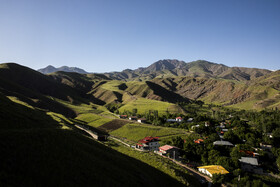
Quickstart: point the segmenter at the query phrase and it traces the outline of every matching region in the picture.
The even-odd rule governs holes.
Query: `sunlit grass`
[[[184,129],[172,128],[157,126],[148,125],[140,124],[127,124],[122,127],[116,130],[111,132],[111,134],[120,137],[125,138],[132,141],[136,142],[141,139],[145,138],[147,136],[154,136],[163,137],[167,138],[168,136],[179,135],[186,135],[188,132],[185,130]]]

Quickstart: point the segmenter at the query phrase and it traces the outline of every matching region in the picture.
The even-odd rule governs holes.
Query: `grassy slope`
[[[166,112],[167,110],[172,113],[172,112],[177,113],[177,112],[181,112],[180,108],[174,104],[160,101],[148,99],[142,98],[137,98],[137,99],[130,102],[129,102],[118,110],[121,112],[124,112],[125,110],[132,111],[132,109],[137,108],[139,114],[144,114],[145,112],[149,112],[149,110],[158,110],[159,114],[167,113]]]
[[[127,147],[121,146],[119,146],[116,144],[110,146],[112,147],[112,148],[131,157],[142,161],[150,165],[167,174],[180,181],[186,185],[196,186],[200,186],[200,184],[192,175],[187,172],[187,170],[177,165],[171,161],[153,153],[145,153],[137,151]],[[174,185],[175,184],[171,185],[174,186]],[[163,185],[166,186],[168,185]]]
[[[1,115],[0,122],[0,153],[1,164],[0,173],[0,186],[39,186],[43,184],[46,186],[64,186],[68,185],[73,186],[141,186],[145,185],[149,186],[162,185],[181,185],[176,180],[154,168],[146,164],[115,151],[82,135],[70,129],[63,130],[60,123],[64,122],[71,124],[64,116],[53,113],[46,114],[45,112],[27,107],[21,104],[15,103],[4,96],[0,94],[1,101],[0,105]]]
[[[120,137],[125,138],[131,141],[137,142],[138,140],[142,139],[147,136],[151,136],[166,137],[164,138],[174,135],[186,135],[187,133],[187,131],[182,129],[171,128],[156,126],[141,124],[127,124],[122,127],[116,130],[111,132],[110,134]]]

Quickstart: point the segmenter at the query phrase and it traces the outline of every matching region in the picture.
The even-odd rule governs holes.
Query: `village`
[[[238,183],[242,183],[243,177],[247,173],[256,174],[262,176],[276,176],[265,170],[269,170],[265,159],[268,157],[272,158],[273,156],[272,151],[273,145],[262,142],[253,146],[248,145],[246,134],[242,137],[245,139],[238,139],[234,133],[242,134],[237,130],[247,131],[249,128],[245,121],[239,120],[241,124],[237,125],[236,119],[231,116],[226,120],[214,123],[211,120],[196,123],[192,117],[180,116],[168,119],[164,118],[165,123],[177,125],[184,124],[189,127],[190,135],[186,140],[179,137],[173,138],[170,142],[161,141],[160,137],[147,136],[140,140],[134,145],[129,144],[118,137],[108,135],[108,138],[120,142],[120,143],[137,151],[146,152],[151,152],[164,157],[183,167],[189,171],[195,174],[201,183],[208,183],[210,184],[219,182],[222,183],[229,179],[234,180]],[[133,121],[142,124],[150,124],[150,121],[146,118],[142,116],[137,116],[119,115],[119,119]],[[266,136],[270,139],[274,138],[271,133]]]

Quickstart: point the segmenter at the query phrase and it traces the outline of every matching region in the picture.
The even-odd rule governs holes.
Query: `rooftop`
[[[145,137],[144,139],[137,141],[140,143],[147,143],[157,141],[159,141],[159,137],[155,137],[147,136],[149,137]]]
[[[218,145],[229,146],[234,146],[231,142],[227,141],[217,141],[213,142],[214,145]]]
[[[239,159],[240,162],[252,165],[258,166],[258,160],[256,158],[248,157],[241,157],[241,159]]]
[[[213,175],[214,174],[225,174],[229,173],[223,166],[217,165],[211,165],[207,166],[202,166],[197,168],[202,168],[207,170],[207,171]]]
[[[163,146],[158,148],[161,150],[167,151],[168,150],[175,148],[176,149],[180,149],[174,146],[166,145]]]

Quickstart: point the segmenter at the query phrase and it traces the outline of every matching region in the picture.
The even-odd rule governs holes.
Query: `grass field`
[[[92,113],[84,113],[86,114],[81,114],[76,117],[75,119],[80,120],[86,122],[87,122],[87,124],[93,127],[98,127],[104,124],[113,120],[114,119],[108,118],[106,118],[102,116]]]
[[[111,81],[109,81],[101,86],[102,88],[108,90],[112,91],[123,92],[123,91],[119,89],[119,86],[125,82],[114,80]]]
[[[158,113],[161,114],[165,114],[167,110],[172,113],[174,112],[175,113],[181,112],[181,111],[180,107],[176,106],[176,105],[171,103],[154,100],[147,99],[143,98],[137,98],[137,100],[132,101],[128,103],[120,108],[119,109],[120,112],[128,111],[132,111],[135,108],[137,108],[137,112],[140,114],[144,114],[145,112],[149,112],[149,110],[158,110]]]
[[[140,124],[127,124],[122,127],[110,133],[111,134],[115,136],[120,137],[127,139],[131,141],[137,142],[138,140],[142,139],[147,136],[157,136],[165,139],[171,136],[178,135],[178,136],[185,135],[188,133],[186,130],[182,129],[171,128],[165,127],[156,126]]]

